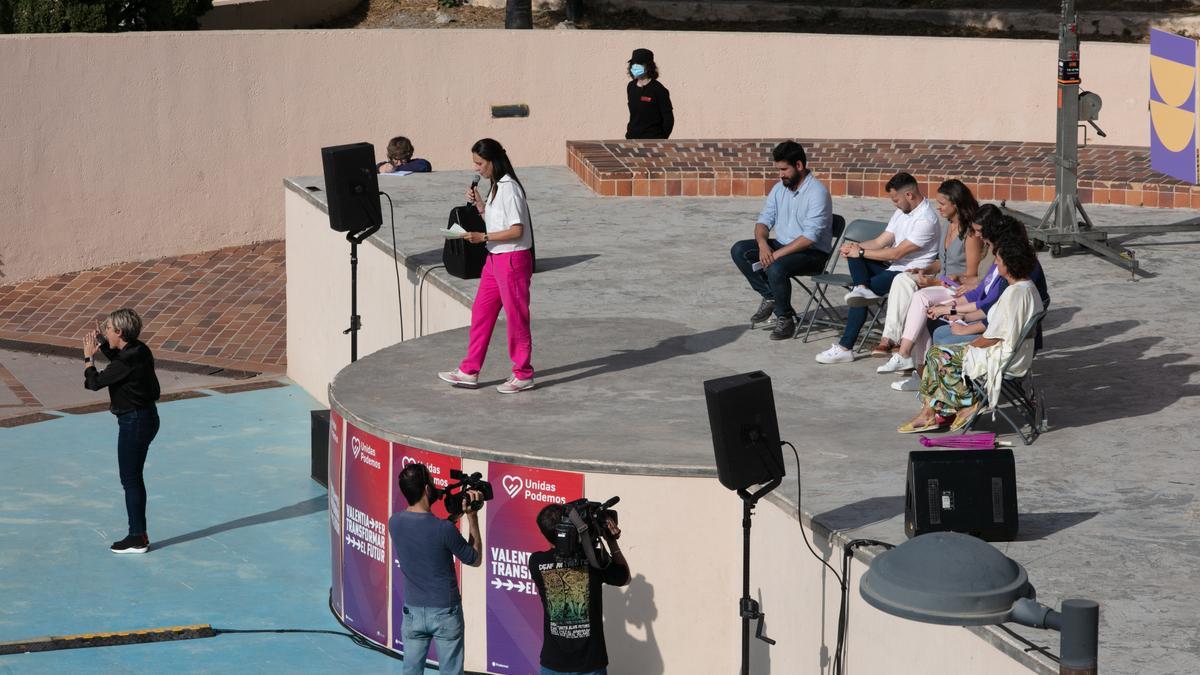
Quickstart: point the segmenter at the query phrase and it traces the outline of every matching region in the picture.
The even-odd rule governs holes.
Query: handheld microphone
[[[474,176],[470,186],[473,191],[478,185],[481,179],[481,175],[477,173]],[[475,206],[470,200],[467,205],[470,206]]]

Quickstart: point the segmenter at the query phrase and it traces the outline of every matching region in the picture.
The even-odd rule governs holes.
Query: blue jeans
[[[953,334],[950,324],[944,324],[937,327],[932,334],[931,339],[931,344],[958,344],[971,342],[982,335],[981,333],[966,335],[957,335]]]
[[[540,675],[607,675],[607,669],[603,669],[583,672],[583,671],[570,672],[553,670],[542,666],[540,671]]]
[[[849,271],[855,286],[864,285],[879,296],[885,296],[889,291],[894,277],[901,273],[897,271],[888,271],[889,263],[859,258],[847,258]],[[866,322],[868,315],[868,306],[849,308],[847,316],[847,322],[839,344],[846,349],[852,350],[862,328]]]
[[[439,664],[439,673],[464,674],[464,624],[461,605],[447,608],[427,607],[412,607],[405,605],[403,609],[402,631],[404,644],[403,675],[422,675],[425,670],[425,660],[428,653],[431,639],[436,641]]]
[[[143,477],[143,470],[149,447],[160,427],[160,421],[155,407],[152,406],[117,415],[118,429],[118,458],[119,474],[124,493],[130,535],[145,535],[147,531],[146,514],[147,495]]]
[[[824,270],[829,255],[813,249],[805,249],[776,259],[774,263],[762,271],[754,271],[751,266],[759,260],[759,250],[757,241],[752,239],[736,242],[731,248],[731,257],[752,288],[764,298],[775,301],[774,315],[781,318],[796,314],[791,305],[791,276],[818,274]],[[774,239],[768,239],[767,244],[775,251],[783,246]]]

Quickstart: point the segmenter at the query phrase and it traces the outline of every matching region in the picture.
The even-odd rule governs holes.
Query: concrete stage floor
[[[746,329],[758,301],[729,260],[730,243],[750,235],[761,200],[748,198],[602,198],[594,195],[563,167],[520,170],[530,196],[541,266],[534,280],[533,309],[538,390],[507,398],[491,390],[456,390],[437,381],[434,371],[453,368],[465,348],[465,329],[424,337],[375,353],[339,374],[331,396],[362,419],[354,421],[430,449],[461,448],[466,456],[540,458],[540,464],[619,472],[715,475],[701,380],[761,368],[773,379],[782,437],[799,447],[804,512],[838,534],[902,542],[902,503],[907,453],[920,445],[893,430],[919,407],[912,394],[895,393],[874,370],[883,360],[865,358],[851,365],[821,366],[812,359],[832,338],[771,342],[764,331]],[[1037,371],[1047,399],[1051,430],[1030,448],[1016,442],[1021,538],[997,546],[1026,567],[1042,601],[1054,606],[1067,597],[1095,598],[1102,604],[1101,665],[1106,672],[1200,672],[1200,645],[1195,618],[1200,592],[1192,573],[1200,559],[1200,466],[1195,459],[1198,323],[1190,310],[1200,285],[1195,279],[1196,235],[1130,239],[1150,277],[1132,283],[1129,273],[1085,252],[1057,258],[1042,254],[1053,300]],[[459,202],[471,174],[454,172],[383,179],[382,186],[396,202],[398,250],[416,267],[438,262],[448,207]],[[1172,222],[1197,215],[1191,211],[1092,206],[1088,211],[1098,225]],[[893,208],[886,199],[837,199],[833,209],[846,218],[886,219]],[[509,370],[500,326],[482,377],[487,384],[500,383]],[[790,476],[772,498],[786,508],[796,509],[796,467],[787,452]],[[454,279],[437,270],[433,282],[469,300],[477,282]],[[1027,637],[1058,652],[1057,635],[1022,630]],[[387,215],[375,243],[391,249]],[[1046,204],[1015,205],[1040,216]],[[295,186],[320,184],[319,179],[294,179]]]

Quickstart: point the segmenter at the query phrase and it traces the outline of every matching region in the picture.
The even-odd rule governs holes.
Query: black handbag
[[[443,249],[442,261],[448,273],[463,280],[480,278],[487,254],[486,243],[472,244],[461,238],[446,239]],[[483,219],[473,205],[464,205],[453,208],[450,212],[447,227],[457,224],[466,232],[486,232],[486,227]]]

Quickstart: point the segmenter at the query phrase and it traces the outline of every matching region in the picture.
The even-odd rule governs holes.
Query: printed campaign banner
[[[547,550],[550,545],[537,527],[536,516],[543,507],[553,503],[564,504],[583,496],[584,483],[583,474],[489,462],[488,478],[493,486],[494,499],[486,505],[486,600],[488,672],[497,674],[536,675],[540,672],[539,657],[543,634],[543,610],[526,565],[532,552]]]
[[[390,452],[389,443],[347,423],[345,431],[346,448],[344,465],[343,520],[343,616],[345,623],[364,636],[383,646],[388,644],[388,627],[387,604],[388,597],[387,530],[386,524],[389,516],[389,496]]]
[[[1197,183],[1197,161],[1197,41],[1187,37],[1154,29],[1150,30],[1150,117],[1151,169],[1190,183]]]
[[[342,567],[343,553],[342,534],[343,530],[342,495],[342,472],[344,449],[342,441],[344,436],[343,419],[339,414],[331,410],[329,428],[327,477],[328,483],[328,510],[330,522],[331,552],[331,604],[336,615],[341,618],[343,611],[342,584]]]
[[[443,489],[452,482],[450,478],[450,470],[461,470],[461,458],[422,450],[393,442],[391,449],[392,465],[396,478],[409,464],[422,463],[427,467],[437,488]],[[391,648],[403,652],[403,577],[396,554],[396,549],[389,532],[389,553],[391,557],[392,620]],[[397,512],[408,507],[407,500],[400,491],[397,480],[391,480],[393,511]],[[432,513],[439,518],[447,518],[448,514],[442,501],[439,501],[432,506]],[[431,642],[428,658],[437,661],[435,644]],[[461,591],[461,566],[456,559],[456,570]]]

